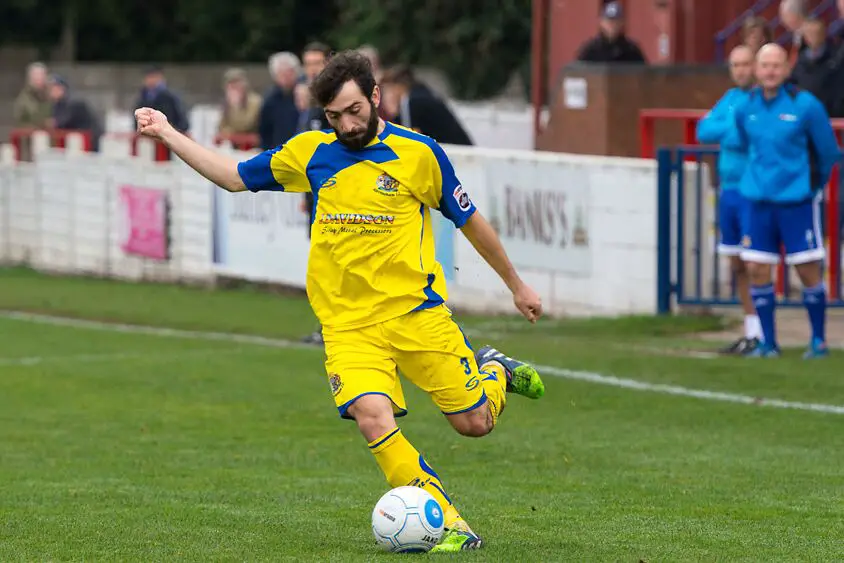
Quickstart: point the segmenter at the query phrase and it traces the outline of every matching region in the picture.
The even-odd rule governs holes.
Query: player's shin
[[[774,286],[771,282],[763,285],[753,285],[750,289],[750,293],[762,328],[763,336],[763,341],[771,348],[775,349],[777,346],[776,340],[775,319],[775,314],[776,298]]]
[[[751,284],[750,295],[761,325],[766,348],[773,350],[777,349],[775,322],[776,296],[774,286],[772,282],[772,268],[770,264],[749,262],[747,266]]]
[[[391,487],[396,487],[409,485],[423,488],[433,496],[441,506],[445,514],[445,527],[449,528],[462,519],[445,490],[441,480],[437,474],[428,464],[423,457],[410,443],[399,428],[395,428],[369,443],[369,447]]]
[[[803,302],[809,317],[812,336],[808,349],[804,355],[805,359],[824,357],[828,354],[825,337],[827,298],[822,269],[820,261],[796,265],[796,269],[803,285]]]
[[[826,306],[826,292],[824,283],[822,282],[812,287],[806,287],[803,291],[803,302],[808,314],[809,319],[811,326],[813,340],[820,342],[825,342]]]
[[[762,342],[763,338],[761,324],[756,312],[750,293],[750,280],[746,266],[739,256],[733,256],[731,262],[731,266],[735,281],[737,293],[744,313],[745,339],[756,339]]]
[[[497,362],[488,362],[480,367],[481,383],[484,389],[493,421],[493,426],[497,424],[498,418],[505,408],[506,400],[506,392],[507,378],[504,368]]]

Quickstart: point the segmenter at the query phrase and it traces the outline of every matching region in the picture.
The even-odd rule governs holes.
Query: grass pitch
[[[0,561],[365,561],[397,559],[376,551],[369,527],[370,510],[387,486],[353,424],[337,418],[318,349],[273,346],[245,341],[99,330],[0,317]],[[537,402],[512,397],[498,429],[482,440],[458,437],[424,395],[406,384],[410,414],[401,423],[407,435],[441,475],[463,514],[488,543],[483,551],[458,555],[465,561],[827,561],[844,560],[844,416],[689,398],[546,376],[547,395]],[[685,351],[706,349],[693,332],[718,328],[719,319],[647,319],[544,321],[535,327],[512,318],[461,318],[475,345],[490,341],[512,355],[545,365],[660,384],[802,402],[844,405],[844,353],[806,364],[796,350],[777,360],[687,358]],[[245,290],[217,291],[43,276],[22,270],[0,270],[0,308],[141,325],[297,339],[316,326],[304,299]]]

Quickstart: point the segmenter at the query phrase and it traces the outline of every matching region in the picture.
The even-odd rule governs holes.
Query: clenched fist
[[[165,131],[172,128],[168,121],[167,117],[160,111],[145,107],[135,110],[134,116],[136,120],[138,133],[156,139],[160,139]]]
[[[542,306],[541,299],[537,293],[527,285],[522,285],[513,293],[515,305],[522,315],[532,323],[534,323],[542,316]]]

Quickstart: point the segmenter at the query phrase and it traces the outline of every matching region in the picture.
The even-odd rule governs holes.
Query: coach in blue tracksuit
[[[742,239],[745,234],[747,201],[740,192],[740,186],[747,163],[747,151],[739,138],[734,115],[735,108],[745,103],[754,80],[754,52],[746,46],[738,46],[730,53],[729,64],[731,78],[736,86],[727,91],[707,115],[697,124],[697,140],[703,144],[720,144],[718,165],[720,183],[719,214],[720,239],[718,247],[719,254],[730,257],[731,268],[736,281],[738,296],[745,315],[744,336],[723,349],[722,353],[743,355],[752,352],[762,340],[762,330],[749,293],[750,284],[747,269],[740,257]]]
[[[735,111],[735,119],[740,141],[748,150],[748,162],[740,190],[748,200],[747,229],[741,257],[748,265],[752,287],[751,295],[762,325],[765,341],[751,354],[762,357],[779,355],[775,327],[775,294],[772,282],[772,265],[778,263],[780,246],[784,246],[787,264],[794,265],[804,287],[803,298],[811,324],[812,336],[805,358],[823,357],[828,354],[825,336],[826,294],[821,266],[826,254],[820,228],[820,201],[832,169],[840,157],[840,151],[826,111],[820,101],[811,94],[785,84],[788,73],[787,54],[781,46],[770,44],[763,47],[757,55],[756,74],[759,86],[751,91],[746,102]]]

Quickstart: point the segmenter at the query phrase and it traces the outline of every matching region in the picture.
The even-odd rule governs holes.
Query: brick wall
[[[641,108],[709,109],[731,85],[726,68],[711,66],[639,66],[571,65],[562,71],[551,101],[549,124],[538,140],[537,146],[542,150],[617,156],[640,156],[640,147],[638,116]],[[562,85],[566,77],[586,79],[589,106],[584,109],[567,108]],[[662,123],[656,127],[656,144],[675,144],[682,142],[682,131],[678,123]]]

